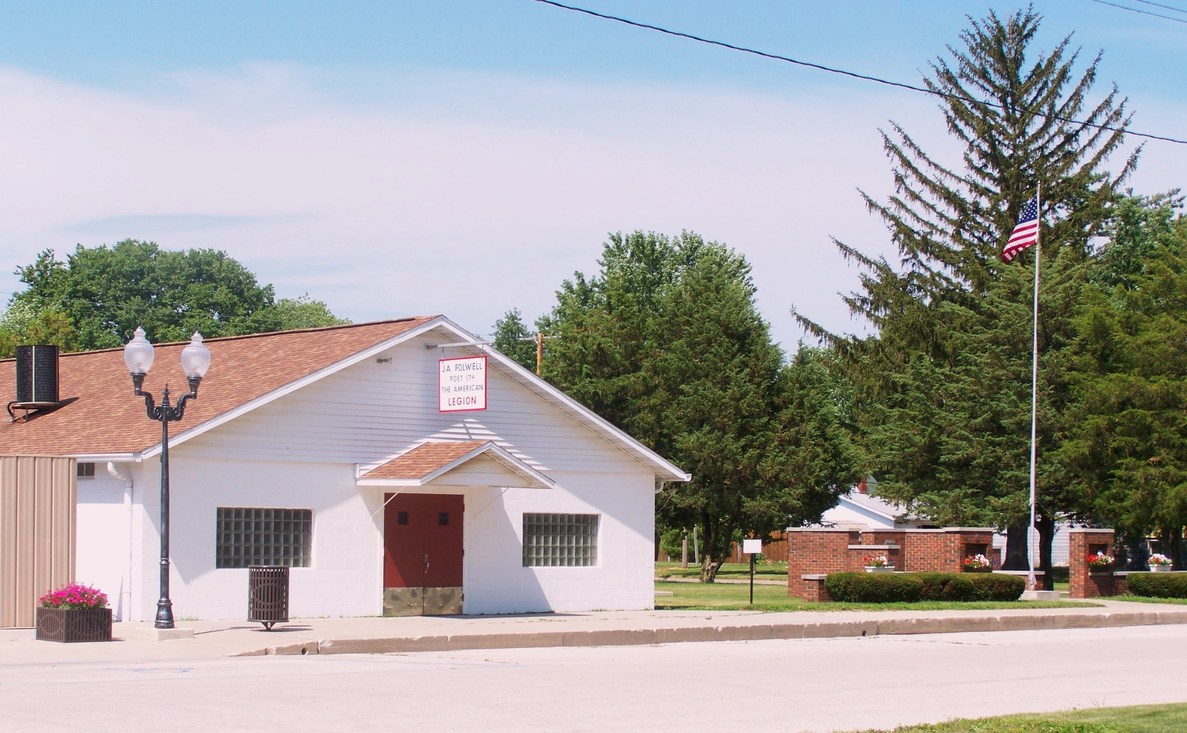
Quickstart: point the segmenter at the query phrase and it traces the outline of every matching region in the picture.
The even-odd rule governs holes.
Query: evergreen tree
[[[1041,449],[1063,430],[1059,417],[1069,394],[1060,377],[1061,351],[1069,342],[1071,309],[1093,237],[1102,233],[1118,188],[1137,164],[1135,151],[1110,175],[1104,164],[1121,146],[1129,117],[1115,87],[1094,103],[1090,99],[1100,55],[1079,72],[1069,36],[1045,54],[1032,48],[1042,18],[1030,8],[1003,18],[992,12],[961,33],[962,46],[931,63],[925,85],[942,98],[941,110],[950,132],[965,148],[960,162],[948,165],[925,152],[903,127],[893,123],[882,139],[894,173],[895,192],[884,202],[862,193],[868,208],[883,220],[899,256],[896,263],[863,255],[859,249],[838,241],[839,250],[863,269],[861,289],[844,297],[852,312],[870,321],[877,333],[864,338],[833,335],[808,318],[796,316],[805,327],[838,349],[855,389],[855,409],[868,453],[869,469],[878,477],[883,494],[933,513],[936,519],[1013,526],[1012,539],[1025,538],[1029,449],[1031,283],[1036,248],[1025,251],[1010,266],[1000,263],[1000,251],[1022,207],[1041,185],[1043,281],[1040,310]],[[1043,467],[1040,495],[1047,498],[1040,529],[1048,546],[1063,477]],[[1011,561],[1025,559],[1025,547],[1011,541]]]
[[[1157,533],[1177,567],[1182,567],[1182,529],[1187,523],[1187,380],[1187,238],[1187,219],[1173,215],[1181,200],[1171,196],[1129,197],[1118,206],[1113,235],[1101,254],[1078,310],[1076,321],[1077,355],[1069,365],[1069,380],[1079,397],[1069,433],[1058,454],[1076,477],[1075,486],[1082,516],[1113,525],[1132,541]]]

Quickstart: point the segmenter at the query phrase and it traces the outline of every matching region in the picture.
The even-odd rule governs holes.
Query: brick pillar
[[[1090,598],[1114,595],[1117,590],[1113,572],[1090,572],[1087,562],[1087,555],[1102,551],[1113,556],[1114,536],[1114,529],[1071,528],[1069,532],[1069,582],[1071,598]]]
[[[952,572],[961,572],[963,568],[963,560],[971,555],[982,554],[993,563],[993,530],[986,528],[965,528],[952,531],[959,535],[959,545],[957,551],[958,560]]]
[[[806,574],[825,574],[845,570],[846,553],[851,534],[846,530],[830,529],[794,529],[787,532],[788,552],[788,596],[799,598],[804,597],[808,589],[801,577]]]
[[[804,595],[804,600],[808,602],[829,602],[831,598],[824,586],[824,582],[827,576],[823,574],[808,574],[803,576],[803,582],[805,590]]]

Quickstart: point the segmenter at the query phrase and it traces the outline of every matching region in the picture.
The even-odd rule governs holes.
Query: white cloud
[[[867,215],[855,189],[884,194],[891,181],[876,129],[892,117],[919,133],[923,145],[948,145],[932,101],[897,92],[824,93],[816,89],[782,98],[714,89],[663,89],[404,70],[378,83],[347,71],[329,72],[255,63],[227,73],[175,76],[142,93],[98,91],[0,69],[0,156],[7,170],[0,180],[0,270],[7,274],[48,246],[66,252],[77,242],[90,246],[126,238],[153,239],[166,248],[213,247],[225,250],[286,296],[308,293],[354,321],[441,312],[482,333],[506,310],[517,305],[531,318],[551,305],[555,288],[575,269],[591,272],[607,232],[623,230],[694,231],[743,251],[753,265],[760,303],[778,338],[791,348],[799,334],[788,313],[791,304],[833,328],[853,329],[836,293],[856,287],[856,273],[836,254],[830,235],[875,251],[886,241],[879,224]],[[0,291],[16,290],[16,278],[0,276]]]

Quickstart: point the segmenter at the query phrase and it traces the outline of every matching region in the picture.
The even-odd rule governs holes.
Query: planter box
[[[73,642],[112,641],[112,610],[108,608],[74,609],[48,608],[40,607],[36,609],[36,639],[68,643]]]
[[[864,568],[867,573],[887,573],[894,572],[895,568],[894,566],[872,567],[868,566]]]
[[[1173,572],[1173,566],[1167,565],[1149,565],[1150,572],[1162,573],[1167,572]]]

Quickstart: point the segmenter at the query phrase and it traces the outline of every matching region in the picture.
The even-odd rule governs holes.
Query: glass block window
[[[523,518],[523,566],[595,566],[597,562],[597,547],[599,514],[548,514],[524,513]]]
[[[245,568],[253,565],[272,566],[309,567],[311,563],[312,529],[312,510],[302,509],[218,507],[216,523],[216,568]]]

